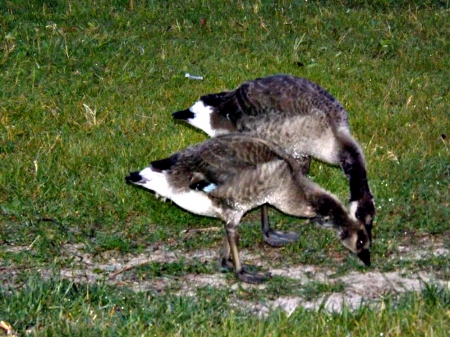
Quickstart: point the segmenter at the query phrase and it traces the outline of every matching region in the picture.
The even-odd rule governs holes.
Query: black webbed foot
[[[284,232],[276,231],[270,228],[267,232],[263,233],[263,236],[264,242],[273,247],[280,247],[287,244],[292,243],[297,241],[299,237],[299,234],[294,232]]]
[[[241,271],[236,274],[241,281],[252,284],[260,284],[265,282],[272,277],[270,273],[257,272],[254,266],[244,264]],[[222,272],[234,272],[233,263],[231,259],[222,258],[221,260],[220,267]]]
[[[239,279],[240,280],[247,283],[254,284],[261,284],[267,281],[272,277],[270,273],[265,273],[253,272],[249,271],[245,268],[243,268],[237,275]]]

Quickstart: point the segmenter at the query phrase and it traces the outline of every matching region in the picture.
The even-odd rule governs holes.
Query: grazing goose
[[[210,137],[237,131],[249,133],[254,136],[270,140],[283,148],[286,152],[299,160],[304,169],[304,174],[308,173],[311,157],[335,165],[339,164],[349,180],[350,190],[349,208],[355,217],[364,223],[371,242],[371,232],[375,209],[373,198],[368,184],[364,156],[360,146],[351,135],[346,111],[342,105],[324,89],[309,80],[288,75],[276,75],[245,82],[235,90],[202,96],[190,109],[173,113],[173,118],[184,120],[207,133]],[[279,246],[297,239],[298,235],[278,232],[270,229],[267,212],[267,206],[262,206],[262,229],[265,242],[273,246]]]
[[[225,222],[226,237],[221,256],[221,262],[224,267],[229,267],[231,262],[235,272],[240,280],[250,283],[261,283],[268,277],[261,273],[252,273],[243,268],[239,258],[237,244],[237,228],[243,215],[249,210],[267,203],[290,215],[315,219],[320,225],[333,228],[342,244],[357,255],[366,265],[370,265],[369,239],[368,234],[363,224],[349,214],[337,198],[309,180],[303,173],[301,165],[276,145],[268,141],[239,133],[235,133],[216,137],[192,146],[165,159],[153,161],[150,166],[139,172],[133,172],[125,179],[128,182],[153,191],[161,197],[170,199],[179,206],[195,214],[220,218]]]

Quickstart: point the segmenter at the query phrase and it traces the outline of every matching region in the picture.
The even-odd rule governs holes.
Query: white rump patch
[[[214,137],[216,134],[216,130],[212,129],[211,122],[211,116],[213,112],[213,107],[206,105],[201,100],[196,102],[193,106],[191,106],[189,110],[194,114],[194,118],[188,119],[188,122],[192,125],[200,129],[206,133],[211,137]]]
[[[218,215],[217,209],[213,206],[212,202],[204,192],[192,190],[183,191],[178,191],[173,188],[170,183],[170,175],[164,172],[154,172],[151,167],[147,167],[139,173],[142,178],[140,182],[133,183],[153,191],[160,196],[171,200],[182,208],[188,211],[199,215],[217,217]],[[213,183],[205,188],[210,188],[211,192],[216,186]],[[209,187],[213,185],[215,187]]]

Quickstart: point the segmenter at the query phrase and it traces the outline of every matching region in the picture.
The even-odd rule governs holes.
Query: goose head
[[[367,266],[371,265],[369,248],[371,243],[370,236],[367,231],[364,224],[359,224],[357,225],[348,227],[344,229],[337,233],[340,240],[343,245],[358,256],[359,259]]]
[[[236,127],[230,117],[230,113],[220,108],[221,98],[220,94],[213,94],[211,95],[203,96],[200,100],[195,103],[188,109],[175,112],[172,115],[174,119],[184,120],[193,126],[200,129],[206,133],[211,137],[229,133],[236,130]],[[216,100],[213,99],[217,96]]]

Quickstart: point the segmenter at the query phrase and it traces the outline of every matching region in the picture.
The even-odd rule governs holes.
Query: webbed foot
[[[271,229],[270,228],[267,232],[263,233],[263,236],[264,242],[273,247],[280,247],[287,244],[292,243],[297,241],[299,237],[299,234],[294,232],[282,232]]]
[[[254,284],[261,284],[267,281],[272,277],[270,273],[265,273],[251,272],[245,269],[242,269],[241,271],[237,273],[238,278],[242,281],[247,283]]]
[[[256,267],[249,265],[243,265],[240,272],[236,273],[239,279],[244,282],[254,284],[259,284],[263,283],[268,280],[272,277],[270,273],[266,273],[258,272],[254,271]],[[222,272],[233,272],[234,270],[233,264],[231,259],[221,258],[220,268]]]

